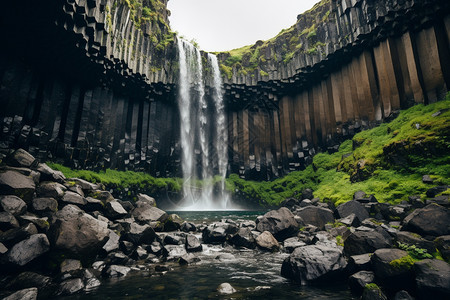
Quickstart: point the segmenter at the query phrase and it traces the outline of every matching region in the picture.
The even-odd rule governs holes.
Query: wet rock
[[[34,234],[28,238],[14,245],[7,254],[6,257],[8,262],[19,266],[23,266],[31,261],[36,258],[47,252],[50,248],[50,244],[48,239],[45,234]]]
[[[151,244],[154,240],[156,236],[156,234],[152,227],[148,225],[140,225],[136,223],[132,223],[124,226],[125,228],[125,232],[123,235],[123,239],[127,241],[131,242],[136,245],[143,244]]]
[[[133,254],[133,258],[138,260],[142,260],[148,257],[148,253],[142,246],[138,246],[135,250]]]
[[[141,223],[158,222],[163,223],[167,220],[168,216],[167,213],[156,207],[152,206],[149,204],[145,202],[140,202],[142,203],[137,203],[137,207],[132,211],[132,214],[137,221]]]
[[[240,228],[239,230],[230,240],[233,245],[237,247],[243,247],[251,249],[255,249],[256,245],[254,237],[250,228]]]
[[[33,197],[35,190],[35,184],[32,178],[28,176],[26,176],[14,171],[7,171],[3,172],[0,172],[0,195],[13,195],[17,196],[26,202],[30,203]]]
[[[32,288],[24,289],[16,292],[12,294],[7,297],[3,298],[3,300],[36,300],[38,295],[38,289],[34,287]]]
[[[55,212],[58,210],[58,203],[56,199],[52,198],[34,198],[32,201],[32,206],[34,211],[38,213],[42,213]]]
[[[107,217],[114,220],[115,219],[121,218],[127,215],[128,214],[126,210],[123,207],[117,200],[113,200],[113,201],[107,203],[105,207]]]
[[[229,283],[223,283],[219,285],[217,289],[217,292],[222,295],[228,295],[232,294],[236,292],[236,288],[235,290]]]
[[[386,287],[398,289],[410,289],[413,285],[412,260],[408,260],[408,252],[399,249],[393,248],[391,249],[379,249],[375,251],[371,259],[373,269],[378,280],[383,283]]]
[[[442,236],[437,238],[434,242],[436,246],[436,247],[439,251],[444,259],[449,262],[450,258],[450,235],[445,235],[447,236]]]
[[[63,273],[72,273],[78,271],[80,271],[82,268],[81,262],[78,260],[70,259],[66,259],[61,263],[60,268],[60,272]]]
[[[78,278],[72,278],[74,279],[70,279],[66,280],[59,284],[57,295],[69,295],[82,291],[85,287],[83,282],[82,279]]]
[[[73,204],[79,206],[83,206],[87,204],[87,200],[82,196],[77,193],[69,191],[68,191],[63,195],[62,199],[62,203],[63,202],[66,204]]]
[[[56,220],[51,229],[51,237],[56,249],[67,251],[74,255],[90,255],[97,253],[105,243],[109,235],[108,224],[98,220],[84,212],[76,206],[69,204],[56,213]]]
[[[163,230],[167,232],[179,230],[184,221],[176,214],[170,214],[164,224],[163,229]]]
[[[22,149],[17,149],[10,155],[8,155],[5,159],[5,163],[10,166],[15,167],[22,167],[29,168],[33,166],[35,164],[36,160],[31,154],[26,151]]]
[[[450,299],[450,265],[444,261],[433,259],[425,259],[414,263],[414,269],[416,277],[416,282],[418,293],[423,299]]]
[[[267,231],[263,231],[256,239],[256,243],[260,249],[268,251],[273,251],[271,252],[277,251],[281,248],[278,242],[273,235],[269,232]]]
[[[27,210],[27,206],[25,202],[20,198],[16,196],[12,195],[9,195],[5,196],[0,196],[0,204],[4,211],[8,212],[13,215],[15,216],[23,214]]]
[[[283,207],[285,207],[291,210],[296,206],[298,206],[300,205],[300,201],[297,199],[293,198],[289,198],[285,200],[281,203],[282,208]]]
[[[183,256],[179,258],[179,264],[182,265],[188,265],[201,261],[200,258],[197,257],[191,253],[186,254],[188,255],[183,255]]]
[[[31,223],[22,226],[18,228],[16,228],[10,229],[4,232],[0,232],[0,241],[9,247],[11,247],[21,241],[29,237],[34,234],[35,234],[39,233],[35,225]]]
[[[13,215],[8,212],[0,212],[0,229],[1,231],[5,231],[10,229],[17,228],[20,226],[17,220]]]
[[[310,245],[295,249],[291,255],[283,261],[281,272],[282,276],[290,279],[298,283],[305,284],[309,282],[330,278],[343,272],[347,264],[341,250],[336,247],[330,247],[323,245]]]
[[[108,241],[106,243],[102,248],[106,253],[112,252],[113,251],[119,249],[119,242],[120,236],[115,233],[114,231],[110,230],[109,235]]]
[[[369,218],[369,214],[363,205],[358,202],[359,201],[353,200],[342,204],[337,207],[337,213],[341,219],[349,216],[353,213],[359,221],[360,222],[361,222],[366,219]]]
[[[309,206],[296,211],[296,215],[300,216],[305,224],[313,225],[317,227],[321,230],[324,230],[326,223],[333,223],[335,219],[334,220],[333,212],[329,209],[318,207],[313,206]]]
[[[137,196],[138,201],[140,201],[149,204],[151,206],[156,207],[156,202],[154,198],[149,196],[145,194],[139,193]]]
[[[164,238],[164,244],[173,245],[180,245],[184,243],[185,243],[185,241],[184,237],[181,236],[176,234],[167,234]]]
[[[282,241],[297,234],[298,232],[299,226],[290,210],[284,207],[277,210],[270,211],[263,216],[258,222],[256,227],[258,231],[262,232],[267,231],[271,233],[277,240]]]
[[[119,199],[117,199],[117,200],[127,212],[131,212],[135,207],[130,201],[123,201]]]
[[[152,243],[151,244],[148,248],[147,246],[147,251],[149,251],[149,252],[159,256],[160,255],[168,256],[167,255],[167,249],[166,249],[158,242],[156,241]]]
[[[125,266],[117,265],[110,265],[105,268],[102,273],[104,275],[103,276],[111,278],[114,277],[124,277],[128,275],[131,270],[131,268]]]
[[[375,276],[375,274],[371,271],[360,271],[356,273],[349,277],[348,283],[350,288],[353,293],[358,295],[363,293],[364,287],[368,284],[374,282]]]
[[[291,253],[297,248],[299,247],[306,246],[306,243],[302,241],[297,237],[293,237],[285,240],[283,243],[284,248],[286,252]]]
[[[64,183],[64,182],[66,178],[62,172],[51,169],[48,165],[44,163],[39,163],[36,169],[41,175],[41,180],[44,181],[55,181],[59,183]]]
[[[421,209],[417,209],[409,215],[404,219],[404,223],[401,230],[414,232],[419,234],[423,236],[435,236],[450,235],[450,210],[436,204],[430,204],[425,207]]]
[[[223,262],[227,261],[231,261],[236,260],[236,258],[233,254],[229,253],[222,253],[218,255],[214,258],[217,260]]]
[[[349,236],[345,241],[344,246],[344,251],[347,256],[351,256],[360,254],[371,253],[378,249],[384,248],[388,248],[392,247],[392,241],[387,237],[381,233],[373,230],[371,231],[356,231]]]
[[[197,229],[195,225],[195,224],[188,222],[183,222],[181,225],[180,230],[184,232],[195,232]]]
[[[205,243],[216,244],[220,244],[226,241],[228,233],[227,230],[229,228],[229,224],[223,223],[219,222],[221,223],[215,223],[211,224],[204,229],[202,233],[202,238]]]
[[[185,245],[187,252],[200,252],[204,249],[203,248],[199,240],[196,236],[190,234],[186,236],[186,240]]]
[[[170,261],[175,261],[179,259],[181,257],[187,254],[187,252],[184,246],[182,245],[166,245],[165,247],[167,251],[167,260]]]
[[[396,233],[396,235],[395,239],[397,243],[401,243],[409,245],[414,245],[418,247],[419,248],[426,249],[428,253],[434,253],[435,251],[435,246],[433,242],[424,239],[419,235],[415,233],[404,231],[400,231]]]

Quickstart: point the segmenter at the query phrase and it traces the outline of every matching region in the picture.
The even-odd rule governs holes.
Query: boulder
[[[28,238],[14,245],[5,256],[8,262],[22,267],[34,259],[49,251],[50,245],[48,238],[45,234],[34,234]]]
[[[419,235],[418,234],[406,231],[400,231],[396,233],[395,240],[397,243],[401,243],[409,245],[414,245],[419,248],[426,249],[429,254],[430,252],[430,254],[435,252],[435,246],[433,242],[424,239]]]
[[[337,207],[337,213],[339,216],[339,218],[344,218],[349,216],[353,213],[359,221],[360,222],[370,217],[368,212],[364,206],[356,200],[352,200],[345,203],[341,204]]]
[[[28,176],[26,176],[14,171],[7,171],[3,172],[0,172],[0,195],[15,195],[24,200],[25,202],[30,203],[33,197],[35,190],[35,184],[32,178]]]
[[[102,248],[106,253],[108,253],[119,249],[119,244],[120,236],[115,233],[114,231],[110,230],[108,240]]]
[[[186,240],[185,245],[187,253],[188,252],[201,252],[203,249],[202,245],[197,237],[193,235],[190,234],[186,236]]]
[[[59,183],[64,183],[64,182],[66,178],[62,172],[51,169],[48,165],[44,163],[39,163],[36,169],[41,175],[41,177],[40,177],[42,181],[55,181]]]
[[[333,214],[333,212],[329,209],[313,206],[307,206],[309,207],[302,208],[296,211],[296,215],[302,218],[303,222],[307,224],[313,225],[317,227],[321,230],[324,230],[326,223],[333,223],[335,220]]]
[[[450,265],[444,261],[433,259],[425,259],[414,263],[414,269],[416,277],[416,283],[418,294],[424,299],[450,299]]]
[[[166,245],[165,247],[167,251],[167,260],[170,261],[178,261],[179,258],[187,254],[187,252],[184,246],[185,245]]]
[[[103,202],[97,199],[91,197],[87,197],[83,199],[85,199],[86,203],[83,207],[84,210],[87,211],[101,211],[104,209],[104,205]]]
[[[15,216],[20,215],[26,212],[27,208],[27,206],[25,202],[20,198],[14,195],[9,195],[5,196],[0,196],[0,204],[4,211],[8,212],[13,215]]]
[[[86,192],[89,191],[91,191],[99,189],[99,186],[95,184],[89,182],[83,179],[75,178],[71,178],[67,180],[74,183],[74,185],[78,185],[81,186],[82,190]]]
[[[395,294],[394,299],[395,300],[414,300],[414,299],[407,291],[403,290],[402,290],[400,291],[399,291]]]
[[[137,202],[141,201],[150,205],[156,207],[156,202],[154,198],[149,196],[145,194],[139,193],[137,196]]]
[[[226,241],[228,236],[228,234],[234,233],[234,226],[230,226],[230,224],[221,222],[217,222],[219,223],[215,223],[211,224],[204,229],[202,233],[202,238],[205,243],[216,244],[220,244]]]
[[[22,226],[18,228],[9,229],[9,230],[0,233],[0,242],[4,243],[6,246],[10,247],[27,238],[34,234],[35,234],[39,233],[35,225],[31,223]]]
[[[39,230],[46,231],[49,229],[50,225],[48,221],[48,217],[39,217],[31,213],[27,213],[18,217],[21,222],[30,223],[30,222],[34,224]]]
[[[67,189],[65,186],[56,182],[41,182],[37,189],[37,193],[39,197],[49,197],[57,199],[62,199],[64,195],[64,193]]]
[[[164,244],[176,245],[180,245],[185,243],[185,239],[184,237],[179,235],[175,233],[173,234],[167,234],[163,239]]]
[[[228,295],[232,294],[236,292],[236,288],[235,290],[231,285],[232,284],[227,283],[223,283],[218,286],[217,291],[220,295]]]
[[[5,300],[36,300],[38,295],[38,289],[34,287],[32,288],[24,289],[16,292],[2,299]]]
[[[84,197],[77,193],[71,191],[67,191],[63,196],[62,198],[62,202],[63,202],[66,204],[73,204],[79,206],[83,206],[87,204],[87,200]]]
[[[272,234],[268,231],[263,231],[256,239],[256,243],[260,249],[275,252],[273,251],[277,251],[281,248],[278,242]]]
[[[141,223],[159,222],[162,223],[166,221],[168,217],[168,214],[162,210],[147,203],[143,202],[139,203],[137,203],[137,207],[132,211],[132,214],[137,221]]]
[[[441,236],[450,234],[450,210],[439,205],[435,204],[430,204],[425,207],[421,209],[417,209],[405,218],[403,225],[401,230],[414,232],[419,234],[423,236]]]
[[[71,273],[76,272],[82,270],[82,266],[80,261],[79,260],[71,259],[66,259],[61,263],[60,268],[60,272],[63,273]]]
[[[175,231],[180,229],[184,221],[176,214],[170,214],[164,223],[163,230],[167,232],[171,231]]]
[[[271,233],[278,241],[282,241],[290,237],[295,236],[298,232],[299,226],[294,217],[291,211],[285,207],[282,207],[281,209],[269,211],[258,221],[256,229],[261,232],[267,231]]]
[[[232,237],[230,241],[234,246],[239,247],[237,248],[242,247],[246,248],[253,249],[257,246],[256,245],[254,237],[250,228],[240,228],[238,232]]]
[[[398,290],[405,289],[410,289],[413,285],[413,271],[412,273],[413,260],[406,251],[394,248],[389,249],[379,249],[374,252],[371,259],[372,265],[377,279],[387,287]]]
[[[201,259],[194,255],[195,254],[189,253],[185,255],[184,255],[179,258],[179,264],[182,265],[188,265],[201,261]]]
[[[197,229],[195,225],[195,224],[188,222],[183,222],[181,225],[181,226],[180,230],[184,232],[195,232]]]
[[[363,270],[367,271],[371,270],[371,253],[365,253],[367,254],[363,254],[350,256],[349,260],[348,265],[349,270],[353,272],[359,271],[363,271]]]
[[[90,196],[96,199],[101,201],[104,205],[105,204],[109,202],[114,201],[114,198],[110,192],[102,190],[94,190],[90,192],[89,195]]]
[[[58,209],[58,203],[56,199],[52,198],[35,198],[32,200],[32,204],[33,210],[37,213],[41,213],[56,212]]]
[[[59,284],[58,289],[56,293],[58,295],[70,295],[78,292],[83,290],[85,286],[82,279],[80,278],[72,278],[74,279],[69,279],[64,281]]]
[[[5,163],[10,166],[15,167],[21,167],[30,168],[35,164],[36,160],[31,154],[26,151],[22,149],[16,149],[12,154],[8,155],[5,159]]]
[[[117,200],[112,200],[114,201],[109,202],[105,205],[106,215],[109,218],[114,220],[115,219],[121,218],[127,215],[127,212],[123,207]]]
[[[0,212],[0,231],[6,231],[10,229],[17,228],[20,226],[17,220],[13,215],[8,212]]]
[[[347,256],[359,255],[360,254],[371,253],[378,249],[384,248],[388,248],[392,247],[392,241],[388,237],[377,231],[373,230],[371,231],[356,231],[349,236],[345,241],[344,246],[344,251]]]
[[[26,271],[19,274],[7,284],[7,289],[18,290],[35,287],[42,289],[47,287],[51,284],[52,280],[50,277],[46,276],[33,272]]]
[[[381,289],[375,284],[367,284],[364,289],[363,294],[361,298],[361,300],[388,300],[388,299]]]
[[[447,236],[441,236],[439,237],[434,241],[437,249],[438,249],[442,256],[446,261],[450,261],[450,235],[445,235]]]
[[[140,225],[134,222],[132,223],[127,224],[123,227],[125,228],[125,233],[123,233],[122,238],[124,240],[131,242],[135,245],[146,244],[151,244],[154,240],[156,236],[155,232],[151,226],[147,224],[143,225]]]
[[[106,222],[100,221],[85,213],[75,205],[66,205],[64,208],[56,213],[56,219],[51,229],[51,238],[56,249],[64,250],[76,256],[87,255],[95,255],[105,243],[109,235],[108,225]]]
[[[4,244],[0,242],[0,255],[1,255],[5,254],[8,250]]]
[[[375,278],[375,274],[371,271],[360,271],[356,273],[349,277],[348,282],[350,288],[353,293],[358,295],[363,293],[364,288],[366,284],[373,283]]]
[[[337,247],[331,247],[323,245],[310,245],[307,246],[296,248],[292,254],[287,258],[283,262],[281,271],[281,275],[292,280],[297,283],[304,284],[315,281],[328,279],[340,274],[343,272],[347,264],[341,250]]]
[[[448,186],[444,185],[445,186],[438,186],[428,189],[426,193],[427,197],[432,198],[436,197],[438,194],[442,193],[448,189]]]
[[[307,199],[312,199],[314,198],[313,194],[313,190],[309,188],[307,188],[303,190],[301,194],[301,198],[302,200]]]

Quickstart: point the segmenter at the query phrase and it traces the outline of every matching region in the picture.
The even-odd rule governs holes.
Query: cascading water
[[[176,209],[189,210],[206,210],[231,209],[229,197],[225,190],[225,178],[227,170],[227,129],[222,90],[222,82],[217,59],[213,54],[208,54],[207,64],[212,70],[212,79],[211,94],[213,101],[209,101],[205,96],[205,87],[203,73],[202,57],[200,51],[190,43],[179,39],[178,41],[180,78],[178,103],[180,112],[180,120],[181,162],[184,182],[183,187],[183,199]],[[221,179],[219,191],[213,192],[214,175],[219,175]],[[203,179],[202,189],[196,188],[195,182],[196,178]],[[197,158],[199,154],[201,163],[199,173],[197,166]],[[214,162],[218,162],[216,169]]]

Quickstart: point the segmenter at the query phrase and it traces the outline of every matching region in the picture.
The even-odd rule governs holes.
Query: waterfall
[[[210,89],[210,98],[206,97],[203,69],[202,55],[198,49],[188,42],[178,39],[179,63],[179,89],[178,102],[180,118],[181,163],[183,178],[183,199],[176,209],[195,210],[213,210],[230,208],[229,197],[225,189],[225,179],[228,165],[227,142],[227,128],[223,97],[222,84],[217,58],[213,54],[208,54],[205,69],[212,70],[212,85]],[[213,192],[214,175],[220,175],[220,189]],[[196,187],[196,179],[202,179],[203,183],[200,189]]]

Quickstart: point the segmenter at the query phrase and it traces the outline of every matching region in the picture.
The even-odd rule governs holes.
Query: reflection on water
[[[204,245],[204,251],[198,255],[201,261],[193,265],[182,267],[174,264],[165,275],[145,274],[141,273],[114,280],[105,280],[101,286],[87,294],[59,297],[58,299],[191,299],[257,299],[262,297],[266,299],[353,299],[345,283],[337,283],[333,285],[321,286],[302,286],[291,283],[280,275],[282,261],[289,255],[284,253],[271,253],[248,250],[237,250],[230,246],[223,247],[219,246]],[[238,219],[248,219],[253,220],[262,212],[244,212],[203,212],[199,213],[189,212],[176,212],[183,218],[192,222],[215,221],[223,218]],[[217,287],[223,282],[229,282],[238,292],[228,296],[219,296],[216,291]],[[223,260],[216,259],[217,255],[223,253],[233,254],[234,258]]]

